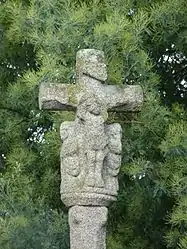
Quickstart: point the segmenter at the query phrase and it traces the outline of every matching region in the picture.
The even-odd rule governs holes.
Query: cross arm
[[[73,84],[72,85],[66,84],[43,83],[42,83],[39,88],[39,108],[41,109],[54,110],[75,110],[78,103],[79,95],[81,91],[79,90],[77,85]]]
[[[105,89],[107,102],[108,108],[111,111],[115,111],[119,112],[128,111],[137,111],[142,104],[143,102],[143,91],[141,87],[142,86],[136,85],[119,86],[115,85],[105,85]]]

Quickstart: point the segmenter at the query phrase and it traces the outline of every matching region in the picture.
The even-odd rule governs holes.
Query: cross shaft
[[[120,125],[116,123],[110,125],[106,123],[108,116],[108,111],[136,111],[141,105],[143,101],[143,93],[140,86],[125,86],[109,85],[105,84],[107,77],[106,65],[104,59],[104,52],[92,49],[84,49],[77,52],[76,65],[76,84],[69,85],[65,84],[44,83],[40,85],[39,98],[39,105],[41,109],[54,110],[71,110],[76,111],[75,120],[72,122],[62,122],[60,129],[62,144],[60,156],[61,158],[61,198],[65,205],[70,207],[69,214],[71,249],[86,249],[90,248],[97,249],[105,249],[105,228],[107,217],[107,206],[116,199],[118,188],[118,182],[117,177],[121,163],[121,158],[122,146],[121,144],[122,130]]]

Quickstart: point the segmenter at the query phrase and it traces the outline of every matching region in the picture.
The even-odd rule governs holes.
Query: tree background
[[[47,112],[38,110],[38,89],[41,82],[75,83],[75,55],[80,48],[97,48],[105,52],[108,69],[108,84],[140,84],[144,92],[144,103],[140,113],[121,114],[111,113],[109,121],[119,121],[123,128],[123,159],[119,178],[120,186],[118,201],[110,207],[107,245],[109,249],[167,249],[187,249],[187,113],[187,0],[84,0],[0,0],[0,7],[0,170],[0,248],[7,249],[45,248],[62,249],[69,248],[67,217],[67,210],[60,201],[59,188],[60,183],[59,160],[60,141],[59,128],[61,122],[73,119],[74,113]]]

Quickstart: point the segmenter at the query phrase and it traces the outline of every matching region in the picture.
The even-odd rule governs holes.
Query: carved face
[[[100,115],[102,109],[101,105],[97,100],[93,100],[90,104],[90,100],[88,103],[85,103],[87,111],[94,115]]]
[[[87,113],[89,113],[96,116],[101,115],[103,107],[99,100],[94,98],[93,96],[87,96],[82,98],[77,109],[77,115],[79,118],[84,120],[86,116]]]

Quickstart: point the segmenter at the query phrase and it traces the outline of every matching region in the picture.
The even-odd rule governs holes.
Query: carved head
[[[96,79],[103,82],[106,81],[107,77],[107,70],[105,62],[104,53],[103,51],[92,49],[82,49],[77,52],[76,61],[76,69],[77,77],[79,78],[84,75],[86,75]]]
[[[102,116],[106,113],[107,115],[107,111],[106,108],[103,104],[101,100],[93,94],[89,93],[85,94],[87,95],[83,95],[79,103],[79,105],[77,109],[77,117],[78,117],[83,120],[86,118],[88,113],[92,115],[97,116]]]

